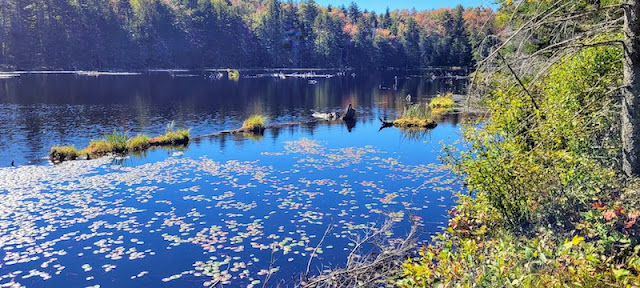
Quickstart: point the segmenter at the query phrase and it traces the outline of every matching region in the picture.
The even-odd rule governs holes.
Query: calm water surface
[[[293,286],[293,278],[305,271],[312,249],[317,246],[327,227],[332,227],[311,265],[312,272],[343,264],[352,244],[349,239],[390,218],[396,222],[395,233],[399,238],[409,229],[409,217],[419,221],[423,229],[422,242],[446,225],[446,210],[452,206],[451,193],[460,188],[449,173],[441,168],[437,159],[441,143],[452,143],[459,139],[458,116],[448,116],[434,131],[414,133],[391,128],[380,131],[378,117],[392,119],[406,107],[405,95],[412,94],[412,102],[423,103],[438,92],[462,92],[464,81],[440,81],[392,73],[335,77],[310,84],[307,79],[241,78],[239,82],[209,79],[210,72],[155,72],[124,76],[84,76],[72,74],[26,74],[10,79],[0,79],[0,150],[0,235],[0,284],[18,283],[28,287],[189,287],[200,287],[223,283],[235,286],[262,286],[271,265],[273,274],[267,286]],[[351,102],[360,112],[355,127],[322,122],[268,131],[259,139],[234,136],[197,138],[185,150],[156,150],[128,158],[70,162],[54,166],[43,159],[52,145],[63,144],[85,147],[89,141],[118,128],[130,133],[160,134],[168,122],[191,129],[193,137],[240,126],[244,118],[257,112],[268,116],[271,122],[310,121],[312,111],[340,110]],[[397,75],[397,90],[392,89]],[[12,160],[18,167],[9,167]]]

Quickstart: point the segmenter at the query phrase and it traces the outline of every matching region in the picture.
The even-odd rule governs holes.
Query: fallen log
[[[253,134],[263,134],[265,130],[272,129],[277,129],[282,128],[316,123],[317,121],[313,121],[299,122],[295,122],[279,123],[265,126],[261,126],[260,130],[242,128],[222,131],[210,134],[203,135],[193,138],[196,139],[222,136],[225,135],[239,135],[248,133]]]

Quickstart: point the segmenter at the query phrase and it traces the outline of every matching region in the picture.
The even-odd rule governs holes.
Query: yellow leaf
[[[574,236],[571,242],[572,242],[572,244],[576,246],[583,242],[585,238],[580,236],[576,236],[578,235]]]

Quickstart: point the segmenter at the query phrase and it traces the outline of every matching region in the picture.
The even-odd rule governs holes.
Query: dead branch
[[[312,278],[307,282],[302,284],[303,287],[378,287],[393,286],[393,279],[400,275],[402,271],[402,264],[412,253],[415,250],[416,242],[415,238],[418,230],[418,226],[414,222],[408,235],[399,242],[390,241],[389,235],[393,227],[393,221],[388,220],[378,229],[372,227],[362,236],[354,241],[355,246],[349,255],[346,266],[343,268],[335,269]],[[363,252],[363,246],[372,246],[372,252]]]
[[[305,273],[304,278],[307,278],[309,274],[312,261],[315,256],[317,251],[324,241],[326,237],[330,231],[333,224],[332,222],[327,228],[323,236],[320,241],[314,249],[310,256],[307,266],[306,272]]]

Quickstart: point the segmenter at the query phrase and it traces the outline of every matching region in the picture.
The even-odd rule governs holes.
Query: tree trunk
[[[624,11],[625,16],[624,31],[624,75],[623,104],[621,134],[622,132],[623,160],[622,167],[624,172],[629,176],[640,176],[640,73],[640,40],[638,37],[640,33],[640,0],[626,0]]]

